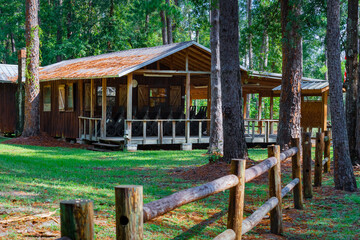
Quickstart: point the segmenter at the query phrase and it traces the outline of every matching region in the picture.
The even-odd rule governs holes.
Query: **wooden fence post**
[[[93,201],[89,200],[68,200],[66,201],[61,201],[60,203],[61,233],[61,237],[67,237],[73,240],[94,240],[94,220]]]
[[[312,193],[312,177],[311,172],[312,174],[311,161],[312,163],[311,154],[311,149],[312,145],[311,140],[311,133],[309,132],[304,132],[303,135],[303,144],[302,142],[303,150],[303,179],[304,197],[307,198],[312,198],[313,194]]]
[[[242,225],[244,206],[245,184],[245,180],[246,160],[242,159],[232,159],[231,164],[231,173],[239,177],[239,183],[237,186],[230,189],[229,205],[228,216],[228,221],[227,228],[233,230],[236,234],[235,240],[241,240]]]
[[[115,192],[116,230],[116,240],[143,240],[143,187],[138,185],[122,185],[115,187]]]
[[[297,209],[303,209],[303,195],[302,190],[301,171],[301,152],[300,139],[298,138],[293,138],[292,141],[292,147],[297,147],[298,151],[297,152],[292,158],[292,177],[293,179],[297,178],[299,179],[299,183],[295,186],[293,191],[294,195],[294,207]]]
[[[270,212],[271,232],[275,234],[281,234],[282,232],[282,204],[281,189],[282,191],[281,182],[281,169],[280,150],[280,146],[278,145],[271,145],[269,146],[268,147],[268,157],[274,157],[278,160],[277,161],[276,165],[269,170],[269,198],[274,197],[276,197],[279,201],[277,206],[272,210]]]
[[[322,182],[322,161],[324,145],[324,133],[322,132],[318,132],[316,135],[316,141],[315,160],[315,171],[314,182],[314,186],[317,187],[321,186]]]
[[[324,136],[325,134],[324,140],[325,144],[324,151],[324,158],[328,158],[329,159],[325,165],[324,166],[324,171],[325,173],[330,172],[330,155],[331,139],[331,131],[327,130],[329,131],[324,131]]]

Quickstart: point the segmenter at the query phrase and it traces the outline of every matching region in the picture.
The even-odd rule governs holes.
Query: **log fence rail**
[[[120,240],[137,239],[143,239],[143,224],[155,218],[184,205],[210,196],[223,191],[230,189],[229,200],[228,221],[227,230],[214,238],[214,240],[223,239],[241,239],[242,236],[252,229],[270,212],[270,222],[271,232],[277,234],[281,234],[283,230],[282,223],[282,200],[287,193],[293,190],[294,206],[297,209],[303,209],[303,185],[304,187],[304,197],[308,197],[306,190],[309,182],[305,177],[301,180],[301,165],[300,140],[297,138],[292,139],[292,148],[280,153],[280,147],[276,145],[272,145],[268,146],[268,158],[251,168],[245,169],[246,160],[240,159],[233,159],[231,163],[231,174],[222,177],[202,185],[180,191],[158,200],[143,205],[143,190],[142,186],[136,185],[115,186],[116,212],[116,239]],[[247,218],[243,219],[244,206],[245,184],[261,175],[269,170],[269,198],[266,202]],[[325,172],[329,171],[330,157],[330,143],[331,135],[329,131],[318,135],[317,142],[319,145],[316,149],[317,162],[320,163]],[[283,188],[281,188],[281,163],[292,158],[292,181]],[[304,173],[308,170],[308,166],[305,166],[305,158],[311,160],[311,141],[309,133],[304,133],[303,151],[304,161]],[[75,219],[70,222],[82,222],[76,219],[80,214],[71,214]],[[77,231],[84,231],[83,226],[76,226]],[[321,175],[316,175],[321,187]],[[93,211],[91,206],[91,211],[87,211],[92,217]],[[93,239],[93,234],[87,234],[92,237],[86,239]],[[310,146],[310,158],[308,155]],[[310,177],[311,175],[311,163],[310,165]],[[85,228],[89,226],[88,221]],[[316,170],[314,174],[319,174]],[[316,169],[320,168],[315,165]]]

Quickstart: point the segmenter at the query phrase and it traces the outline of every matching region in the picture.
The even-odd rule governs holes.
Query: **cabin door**
[[[122,84],[119,87],[119,106],[121,106],[126,107],[127,105],[127,86]]]
[[[173,109],[177,109],[180,105],[181,107],[181,86],[170,86],[170,105]]]
[[[147,85],[138,85],[138,109],[140,110],[145,106],[149,106],[149,86]]]

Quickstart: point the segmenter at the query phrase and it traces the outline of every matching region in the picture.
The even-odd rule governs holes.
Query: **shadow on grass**
[[[201,222],[200,223],[196,225],[174,238],[172,239],[175,240],[179,240],[190,239],[191,237],[195,237],[199,235],[206,227],[215,222],[225,215],[228,211],[227,209],[222,210],[222,211],[215,214],[206,220]]]

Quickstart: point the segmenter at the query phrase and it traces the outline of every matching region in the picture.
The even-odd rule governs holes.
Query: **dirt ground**
[[[66,141],[63,139],[57,139],[52,137],[45,133],[41,133],[39,136],[29,137],[24,137],[12,138],[1,143],[5,144],[24,145],[38,146],[49,147],[57,147],[76,148],[80,148],[84,149],[88,148],[88,145],[83,144],[73,143]]]

